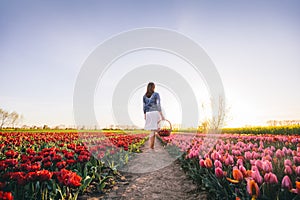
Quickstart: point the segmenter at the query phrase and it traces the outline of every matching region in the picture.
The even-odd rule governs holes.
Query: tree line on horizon
[[[15,111],[9,112],[1,108],[0,109],[0,129],[2,129],[4,127],[11,126],[9,127],[15,128],[16,125],[20,122],[23,117],[23,116],[19,114]]]

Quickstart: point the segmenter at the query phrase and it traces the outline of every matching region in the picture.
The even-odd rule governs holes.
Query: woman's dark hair
[[[147,90],[145,96],[146,94],[146,97],[150,98],[151,96],[154,92],[155,84],[153,82],[149,82],[147,86]]]

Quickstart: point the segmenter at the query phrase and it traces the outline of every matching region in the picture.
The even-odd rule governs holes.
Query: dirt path
[[[120,199],[124,200],[139,199],[190,199],[206,199],[206,193],[197,191],[197,187],[193,184],[191,180],[186,177],[185,173],[181,170],[179,161],[175,161],[175,159],[171,158],[160,142],[156,138],[155,145],[155,151],[149,149],[148,140],[142,148],[143,153],[137,154],[129,163],[121,172],[125,177],[124,181],[119,182],[108,195],[102,199],[111,200]]]

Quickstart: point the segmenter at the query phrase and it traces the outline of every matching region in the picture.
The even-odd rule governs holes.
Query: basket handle
[[[166,119],[162,120],[162,119],[158,121],[157,124],[159,124],[161,120],[162,121],[167,121],[168,122],[170,126],[170,130],[172,130],[172,125],[170,121]]]

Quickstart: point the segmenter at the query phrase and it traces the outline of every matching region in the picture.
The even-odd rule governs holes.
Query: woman
[[[155,84],[153,82],[149,82],[147,86],[147,90],[144,96],[143,97],[143,107],[145,122],[145,130],[151,130],[150,137],[149,135],[150,144],[150,148],[154,150],[155,132],[156,132],[158,128],[158,124],[157,124],[159,120],[164,119],[161,109],[160,101],[160,97],[158,93],[154,92],[155,88]]]

